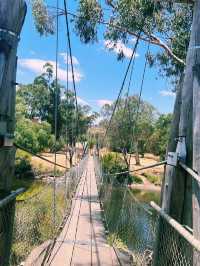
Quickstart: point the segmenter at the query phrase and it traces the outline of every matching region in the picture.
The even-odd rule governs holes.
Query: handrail
[[[155,202],[151,201],[150,204],[152,208],[156,210],[159,214],[159,215],[163,217],[167,223],[171,225],[185,240],[191,244],[193,248],[200,252],[200,241],[198,240],[190,233],[179,223],[174,219],[164,212]]]
[[[64,169],[68,170],[68,168],[60,164],[54,162],[45,158],[44,157],[37,154],[19,145],[15,143],[14,144],[14,145],[16,148],[26,152],[34,156],[39,158],[40,159],[49,163],[53,165],[55,165]]]
[[[179,162],[180,166],[188,173],[195,179],[200,183],[200,177],[194,170],[190,168],[182,162]]]
[[[167,161],[165,160],[163,161],[162,161],[158,163],[153,164],[145,166],[144,167],[129,171],[118,172],[114,173],[106,173],[106,175],[112,175],[110,176],[115,175],[119,175],[128,173],[132,173],[147,169],[152,168],[154,167],[163,165],[167,163]]]
[[[21,189],[17,189],[16,191],[10,192],[12,193],[5,198],[0,201],[0,208],[4,207],[6,205],[11,201],[15,199],[18,195],[24,192],[26,190],[23,188],[19,188]]]

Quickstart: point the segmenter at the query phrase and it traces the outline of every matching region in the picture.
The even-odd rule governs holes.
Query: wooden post
[[[184,136],[186,141],[186,147],[187,155],[185,164],[200,173],[200,111],[200,52],[200,5],[200,0],[195,0],[193,22],[192,27],[190,41],[186,62],[186,66],[183,85],[182,87],[180,99],[181,104],[179,126],[176,137]],[[193,226],[194,236],[198,239],[200,239],[200,188],[198,183],[180,167],[174,167],[168,166],[168,170],[166,172],[162,205],[163,210],[164,210],[177,221],[182,224],[187,225],[192,228]],[[194,253],[193,260],[193,265],[198,266],[200,265],[200,261],[196,257],[196,253]],[[162,248],[162,242],[156,248]],[[161,229],[160,229],[158,234],[162,234]],[[168,245],[171,245],[170,240]],[[162,258],[166,260],[167,262],[167,258]]]
[[[26,14],[26,5],[24,0],[8,0],[10,1],[0,0],[0,200],[10,194],[14,171],[15,153],[15,148],[13,147],[13,143],[15,124],[15,94],[16,78],[17,48],[19,40],[19,36]],[[8,204],[7,208],[2,208],[0,211],[0,265],[8,265],[11,245],[12,228],[14,213],[14,203]]]
[[[194,54],[193,77],[193,169],[200,175],[200,0],[195,2],[195,7],[194,18],[195,22],[193,30],[194,30],[194,46],[191,48]],[[200,184],[193,177],[192,184],[192,205],[193,215],[192,213],[193,221],[193,234],[196,239],[200,240]],[[193,259],[193,265],[200,265],[198,253],[194,250]]]

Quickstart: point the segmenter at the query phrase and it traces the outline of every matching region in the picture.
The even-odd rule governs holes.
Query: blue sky
[[[131,52],[130,47],[124,47],[119,43],[117,47],[125,51],[127,58],[122,62],[117,61],[117,51],[109,51],[106,47],[101,35],[98,43],[90,45],[81,44],[80,40],[74,33],[71,24],[71,33],[72,51],[74,58],[75,74],[76,78],[77,92],[79,98],[79,102],[88,103],[94,110],[98,111],[104,103],[115,100],[121,85]],[[48,62],[55,63],[55,36],[47,37],[42,37],[37,33],[35,29],[30,7],[29,6],[27,15],[21,36],[18,52],[18,62],[17,83],[31,83],[36,75],[40,74],[43,63]],[[174,96],[170,90],[170,85],[167,80],[160,76],[157,69],[153,68],[148,68],[146,73],[142,98],[148,101],[154,105],[161,113],[173,112]],[[137,94],[140,87],[142,73],[144,65],[144,56],[147,44],[141,42],[137,50],[138,55],[135,60],[135,66],[131,88],[131,94]],[[66,83],[66,33],[63,19],[61,17],[59,25],[59,33],[60,37],[59,46],[59,77],[62,84]],[[74,4],[71,0],[69,9],[74,10]],[[153,51],[155,51],[155,47],[152,47]]]

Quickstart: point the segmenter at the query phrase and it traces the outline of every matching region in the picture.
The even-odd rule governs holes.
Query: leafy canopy
[[[77,3],[77,9],[75,14],[71,14],[74,24],[74,28],[81,41],[85,43],[94,42],[98,41],[98,36],[101,36],[102,30],[105,40],[111,40],[116,45],[117,41],[121,41],[125,44],[131,44],[131,40],[141,32],[141,39],[146,42],[150,39],[151,43],[163,49],[154,49],[154,54],[148,57],[151,65],[158,65],[162,73],[170,77],[178,78],[183,73],[187,50],[189,42],[189,38],[192,21],[193,9],[193,5],[186,3],[176,3],[170,0],[163,1],[147,0],[108,0],[103,3],[97,0],[79,0]],[[36,27],[41,34],[53,34],[52,25],[52,8],[47,5],[44,0],[32,0],[33,4],[33,14],[35,18]],[[65,15],[64,11],[61,7],[59,15]],[[119,55],[119,59],[123,58],[123,51]]]

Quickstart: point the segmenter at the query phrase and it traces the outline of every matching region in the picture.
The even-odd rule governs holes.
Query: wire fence
[[[156,266],[161,265],[165,266],[172,265],[177,266],[181,265],[186,266],[191,266],[198,265],[200,261],[200,252],[189,243],[184,237],[163,218],[159,216],[159,218],[157,224],[157,240],[155,243],[155,252],[153,258],[154,264],[152,265]]]
[[[131,265],[139,266],[190,266],[199,265],[200,259],[200,244],[198,250],[185,236],[184,232],[182,233],[185,229],[180,225],[181,230],[177,231],[176,226],[171,225],[169,220],[165,218],[156,210],[148,204],[142,203],[136,198],[126,184],[122,185],[118,184],[113,176],[110,176],[103,174],[101,164],[97,157],[95,160],[95,168],[100,198],[104,212],[106,224],[108,231],[108,240],[113,245],[119,249],[128,251],[131,256]],[[193,237],[191,232],[188,231],[189,237]]]
[[[71,201],[75,192],[84,168],[85,162],[88,158],[84,158],[77,166],[72,168],[62,177],[56,178],[55,183],[56,187],[55,192],[55,210],[53,210],[54,185],[53,181],[43,186],[42,190],[32,197],[16,201],[14,225],[12,246],[12,250],[10,258],[10,265],[20,265],[34,249],[47,241],[55,238],[64,219],[70,211]]]

